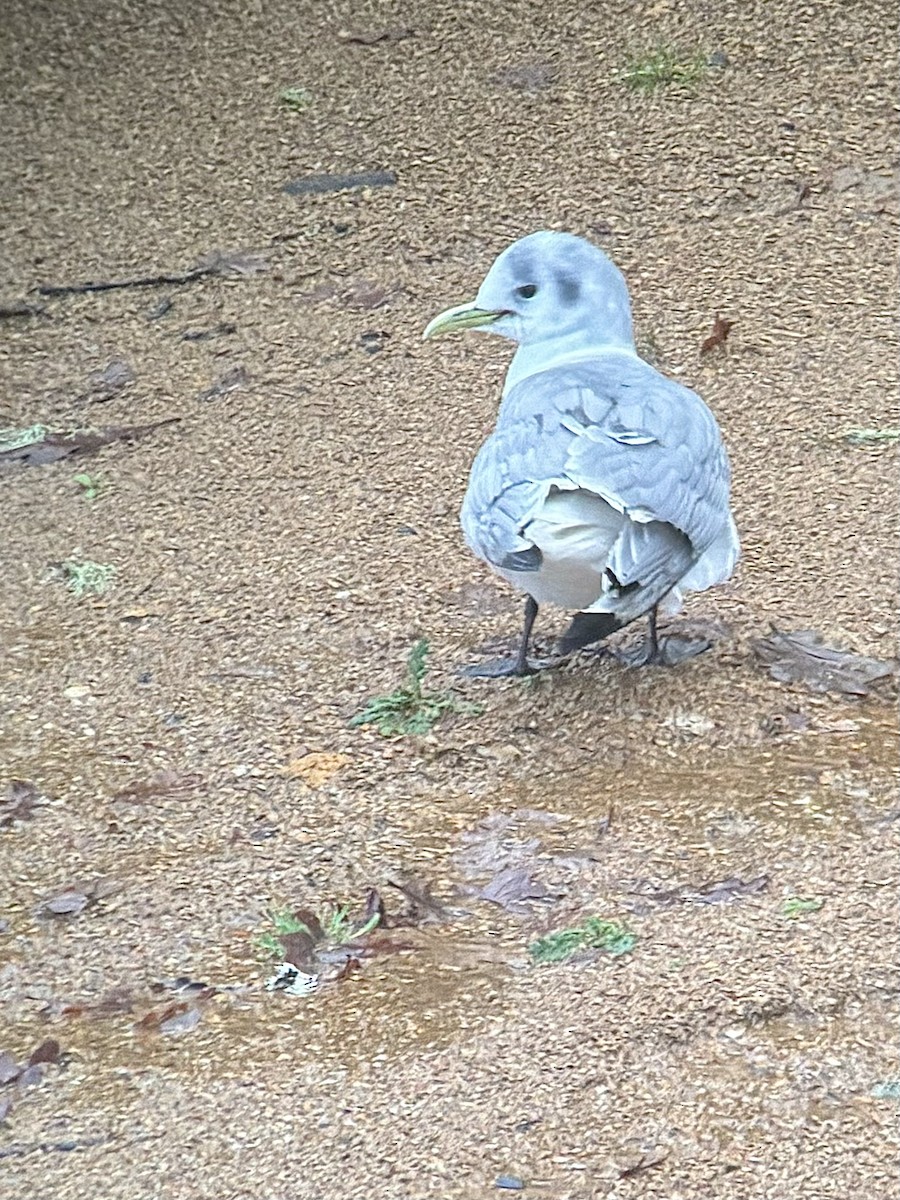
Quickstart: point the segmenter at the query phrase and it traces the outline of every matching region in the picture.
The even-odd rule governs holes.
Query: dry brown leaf
[[[877,659],[828,645],[815,630],[806,630],[784,633],[773,628],[771,636],[755,640],[752,644],[755,653],[768,667],[771,677],[782,683],[801,683],[813,692],[836,692],[852,696],[867,696],[872,683],[898,675],[900,664],[896,658],[885,660]]]
[[[317,788],[328,782],[343,767],[351,761],[349,756],[339,753],[323,751],[307,753],[298,758],[292,759],[284,767],[283,772],[287,777],[300,780],[311,788]]]
[[[171,769],[162,769],[145,780],[133,780],[113,795],[112,800],[133,804],[143,804],[155,799],[183,799],[195,792],[205,782],[200,774],[179,772]]]
[[[36,809],[47,802],[32,782],[12,778],[7,785],[3,796],[0,800],[0,827],[11,825],[17,821],[26,821],[32,819]]]
[[[714,321],[712,333],[701,343],[700,354],[704,355],[716,348],[724,345],[735,322],[725,319],[717,313]]]
[[[93,453],[103,446],[119,441],[131,441],[164,426],[179,422],[181,418],[174,417],[143,425],[121,426],[109,426],[93,430],[47,432],[40,440],[12,449],[0,450],[0,465],[16,462],[21,462],[27,465],[42,465],[75,455]]]
[[[58,1062],[60,1055],[60,1043],[55,1039],[49,1038],[39,1044],[29,1057],[28,1062],[28,1066],[32,1066],[43,1063],[54,1063]]]
[[[551,895],[544,884],[533,878],[530,871],[524,867],[511,867],[497,873],[478,893],[479,898],[495,903],[515,914],[524,915],[530,911],[525,901],[546,899]]]

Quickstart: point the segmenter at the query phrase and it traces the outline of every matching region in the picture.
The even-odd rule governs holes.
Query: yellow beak
[[[427,326],[423,334],[423,340],[461,330],[485,328],[506,314],[502,312],[480,309],[468,303],[446,310],[433,319]]]

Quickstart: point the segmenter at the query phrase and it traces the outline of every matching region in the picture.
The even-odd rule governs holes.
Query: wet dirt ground
[[[42,312],[0,319],[0,426],[63,429],[176,421],[137,440],[48,464],[2,467],[2,776],[33,782],[44,803],[0,829],[0,1047],[19,1062],[48,1037],[62,1052],[28,1088],[14,1082],[0,1139],[0,1195],[37,1198],[471,1198],[498,1194],[498,1179],[549,1199],[890,1197],[897,1193],[897,728],[889,687],[857,699],[773,681],[752,648],[771,629],[816,629],[830,642],[884,659],[895,655],[896,460],[891,442],[848,443],[847,429],[896,429],[896,12],[892,4],[687,3],[508,5],[74,4],[40,7],[13,0],[2,13],[2,309],[24,301]],[[627,272],[643,350],[709,400],[731,449],[744,558],[732,583],[691,600],[679,622],[717,630],[713,651],[674,670],[626,671],[611,658],[587,654],[531,683],[462,681],[456,670],[519,629],[519,602],[465,551],[456,519],[470,462],[493,418],[509,347],[474,336],[421,345],[421,329],[438,310],[470,297],[496,253],[516,237],[548,225],[593,237]],[[430,888],[442,908],[389,931],[394,949],[306,1000],[267,992],[258,939],[270,910],[356,903],[374,886],[397,916],[403,878]],[[481,716],[448,714],[427,736],[393,739],[347,724],[368,699],[400,684],[409,647],[422,636],[431,644],[429,685],[484,705]],[[536,966],[528,944],[589,914],[621,922],[638,937],[632,952]],[[720,56],[697,87],[636,94],[621,79],[628,57],[661,43]],[[235,267],[178,284],[42,297],[36,286],[184,273],[213,250],[243,252]],[[176,977],[209,983],[195,1027],[168,1034],[142,1019],[169,1006]],[[297,197],[282,189],[300,176],[393,171],[395,184]],[[522,868],[546,893],[507,909],[477,896],[497,871]],[[74,559],[116,567],[107,594],[76,599],[53,566]],[[40,906],[69,888],[86,898],[82,911],[48,917]],[[734,322],[726,347],[699,356],[717,313]],[[545,611],[538,632],[547,643],[566,615]],[[100,374],[120,359],[131,374],[105,386]],[[294,110],[278,99],[287,86],[308,91]]]

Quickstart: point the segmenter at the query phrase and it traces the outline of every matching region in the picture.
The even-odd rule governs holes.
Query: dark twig
[[[26,317],[39,316],[44,314],[45,310],[42,306],[30,305],[23,301],[16,301],[11,304],[5,305],[0,305],[0,319],[6,319],[20,317]]]
[[[57,296],[69,294],[80,294],[130,288],[188,284],[202,277],[219,273],[220,269],[217,265],[194,268],[181,274],[165,274],[116,280],[89,282],[81,284],[47,285],[39,285],[36,290],[40,294],[46,296]]]

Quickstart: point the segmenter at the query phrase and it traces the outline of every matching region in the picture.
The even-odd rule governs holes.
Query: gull
[[[645,646],[625,658],[632,663],[674,663],[708,648],[709,642],[686,643],[680,650],[657,634],[657,610],[678,611],[684,591],[701,591],[729,579],[740,556],[739,538],[730,507],[730,465],[719,427],[710,409],[696,393],[664,376],[636,353],[628,289],[622,273],[603,251],[573,234],[543,231],[517,240],[495,260],[472,302],[444,310],[424,329],[424,339],[463,329],[497,333],[518,344],[505,379],[496,425],[474,460],[461,515],[464,537],[475,554],[526,596],[524,629],[515,657],[467,669],[469,674],[495,676],[533,674],[527,651],[539,605],[551,603],[575,613],[557,648],[563,657],[602,640],[644,615],[650,620]]]

